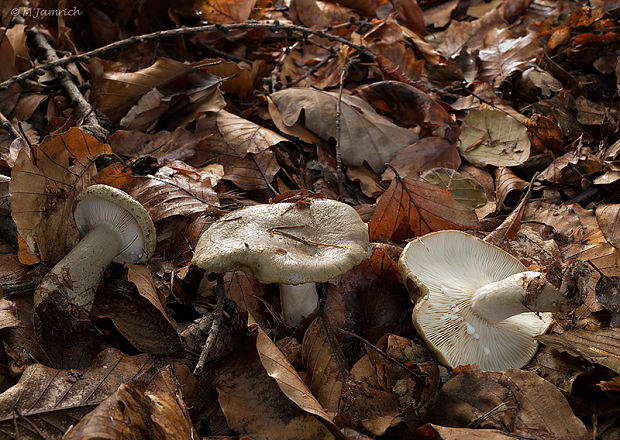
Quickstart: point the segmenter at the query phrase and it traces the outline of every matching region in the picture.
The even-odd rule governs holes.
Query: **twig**
[[[225,297],[224,278],[223,274],[217,274],[217,281],[216,288],[217,302],[215,310],[213,312],[213,318],[207,339],[204,344],[197,363],[193,373],[196,376],[201,375],[210,352],[217,339],[222,321],[224,312]]]
[[[336,109],[336,166],[338,185],[338,191],[339,195],[338,200],[342,200],[344,191],[344,179],[342,169],[341,144],[341,104],[344,85],[344,79],[350,68],[360,60],[357,58],[353,58],[348,61],[341,73],[339,81],[339,91]]]
[[[428,376],[426,373],[418,373],[412,370],[404,363],[390,355],[362,337],[352,332],[339,328],[337,330],[342,333],[352,337],[356,339],[374,350],[385,358],[396,364],[417,379]]]
[[[304,227],[301,225],[297,226],[287,226],[273,227],[268,229],[267,231],[272,234],[278,234],[297,241],[307,245],[316,246],[324,246],[329,247],[344,248],[344,246],[329,244],[322,243],[300,237],[294,235],[280,230],[282,228],[287,228]]]
[[[3,295],[7,296],[8,295],[18,294],[17,293],[31,290],[35,288],[37,280],[33,279],[19,282],[12,284],[2,284],[1,286]]]
[[[193,27],[185,27],[155,32],[148,34],[133,36],[78,55],[73,55],[49,62],[28,70],[5,81],[0,84],[0,90],[31,77],[41,72],[41,69],[48,70],[66,65],[71,63],[88,62],[91,58],[135,44],[163,38],[193,35],[203,32],[213,32],[218,31],[227,32],[233,30],[269,29],[274,32],[296,33],[306,37],[310,35],[314,35],[349,46],[370,59],[374,60],[375,56],[372,52],[361,45],[356,44],[346,39],[322,30],[312,29],[302,26],[281,23],[277,20],[272,21],[249,21],[241,23],[215,24]]]
[[[98,139],[103,142],[107,142],[108,132],[100,124],[92,107],[84,97],[77,86],[73,81],[69,72],[60,66],[54,66],[53,71],[56,78],[62,86],[71,100],[75,105],[77,118],[84,121],[87,129]],[[44,51],[45,57],[48,62],[52,63],[60,61],[54,48],[48,42],[44,35],[34,27],[26,31],[32,36],[35,43],[38,47]]]
[[[498,413],[513,409],[513,407],[508,406],[508,403],[503,402],[498,405],[490,410],[467,425],[466,428],[476,429],[487,419],[493,416]]]
[[[19,133],[12,124],[6,117],[3,113],[0,112],[0,127],[4,129],[4,130],[8,132],[11,139],[16,139],[20,137]]]

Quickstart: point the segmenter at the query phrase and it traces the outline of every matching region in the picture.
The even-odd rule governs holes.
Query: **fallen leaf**
[[[421,137],[424,138],[433,136],[444,139],[450,142],[457,142],[460,130],[457,124],[446,110],[428,94],[413,86],[397,81],[380,81],[360,88],[357,95],[370,103],[377,112],[387,115],[404,126],[414,127],[419,126],[421,130]]]
[[[605,237],[608,242],[617,249],[620,249],[620,204],[599,204],[595,211],[598,224]]]
[[[0,428],[9,438],[40,439],[60,438],[69,427],[118,389],[119,385],[139,376],[147,378],[154,374],[162,363],[148,355],[128,356],[114,349],[107,349],[100,354],[90,367],[82,370],[58,370],[38,364],[29,366],[24,372],[18,384],[0,394]]]
[[[392,159],[394,154],[417,139],[417,135],[413,132],[395,125],[376,113],[372,107],[361,98],[344,94],[341,100],[341,151],[343,163],[347,165],[361,166],[365,160],[375,172],[381,172],[385,167],[385,163]],[[270,94],[270,98],[273,104],[270,108],[270,113],[278,112],[281,116],[282,124],[277,123],[279,118],[273,118],[279,129],[285,133],[295,135],[291,128],[299,123],[303,111],[303,127],[323,140],[336,139],[336,107],[339,93],[322,91],[306,88],[290,88]]]
[[[40,145],[32,151],[32,156],[22,149],[13,168],[9,188],[11,199],[12,215],[20,235],[23,239],[20,249],[24,247],[27,252],[37,255],[46,263],[53,264],[59,261],[76,244],[79,234],[73,220],[73,206],[76,196],[91,183],[96,172],[94,156],[113,153],[109,146],[100,142],[93,137],[74,127],[63,133],[46,137]]]
[[[427,424],[418,428],[414,433],[422,439],[458,440],[462,439],[477,440],[514,440],[515,436],[496,429],[479,429],[457,428],[441,426],[434,424]]]
[[[377,207],[369,225],[370,241],[377,241],[384,239],[392,240],[397,242],[405,239],[423,235],[429,232],[445,229],[480,229],[481,225],[473,212],[454,200],[448,191],[427,183],[409,179],[401,179],[395,178],[390,186],[378,200]]]
[[[303,440],[333,439],[333,435],[314,415],[304,412],[283,393],[275,380],[268,375],[258,355],[254,338],[247,338],[234,355],[224,359],[221,366],[216,372],[215,385],[219,394],[218,400],[230,428],[256,440],[265,440],[283,438],[292,438]],[[309,394],[306,399],[313,400]]]
[[[500,167],[495,170],[496,190],[497,206],[500,208],[504,207],[504,203],[512,192],[520,192],[528,187],[529,183],[518,177],[514,174],[510,168],[504,167]],[[510,206],[514,206],[513,202]]]
[[[474,209],[485,204],[487,200],[484,189],[481,185],[474,180],[464,176],[455,170],[446,168],[435,168],[425,172],[420,177],[421,180],[440,187],[450,192],[454,200],[469,208]]]
[[[256,347],[261,363],[269,376],[276,380],[279,388],[289,399],[306,412],[314,415],[322,419],[328,428],[337,430],[326,410],[316,398],[283,353],[278,347],[259,326],[256,343]],[[248,326],[256,325],[256,322],[250,314],[248,321]]]
[[[349,368],[338,344],[335,332],[325,313],[320,312],[306,331],[302,344],[302,362],[307,372],[306,380],[310,389],[327,412],[335,415],[338,411],[342,388],[349,373]]]
[[[551,334],[538,336],[535,338],[545,345],[550,346],[562,352],[566,352],[575,357],[581,357],[590,362],[602,365],[620,374],[620,329],[603,328],[603,329],[593,331],[581,329],[567,331],[561,334]]]
[[[511,34],[507,28],[491,30],[485,37],[485,48],[479,51],[478,57],[480,59],[478,79],[487,81],[497,87],[517,71],[521,71],[535,62],[542,52],[542,48],[537,39],[537,35],[533,33],[528,34],[522,37],[514,38],[508,38]]]
[[[457,170],[461,163],[461,159],[458,150],[454,144],[440,137],[427,137],[419,140],[399,151],[392,159],[389,163],[390,167],[382,174],[382,180],[386,181],[394,179],[394,169],[398,172],[401,177],[414,179],[424,172],[433,168],[439,167]]]
[[[102,402],[91,412],[85,416],[63,436],[63,440],[109,439],[164,440],[185,439],[192,440],[198,438],[195,434],[193,425],[182,397],[182,391],[179,386],[178,378],[174,374],[170,367],[164,367],[147,382],[139,379],[120,385],[119,389]]]
[[[535,374],[527,371],[513,369],[499,372],[466,371],[445,383],[440,391],[438,402],[425,418],[432,423],[440,423],[457,428],[473,427],[487,429],[495,429],[520,436],[541,438],[547,440],[584,440],[589,437],[583,422],[574,415],[567,401],[556,387]]]
[[[11,301],[7,300],[3,298],[0,298],[0,330],[6,328],[18,326],[20,322],[16,315],[15,310],[15,304]],[[1,288],[0,293],[1,295]]]
[[[459,148],[463,157],[474,165],[483,166],[489,165],[498,166],[511,166],[518,165],[526,161],[530,153],[530,142],[527,135],[527,129],[512,117],[501,111],[497,110],[479,109],[481,110],[471,110],[463,122],[461,134],[459,141]]]
[[[151,275],[145,265],[128,265],[129,270],[126,276],[122,267],[116,266],[110,269],[103,282],[98,289],[91,313],[94,316],[110,318],[120,332],[135,347],[143,352],[154,354],[168,354],[178,352],[181,348],[179,335],[167,316],[164,306],[165,300],[160,299],[152,280]]]

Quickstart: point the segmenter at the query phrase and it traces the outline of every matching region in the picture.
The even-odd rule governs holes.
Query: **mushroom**
[[[520,368],[529,362],[538,348],[538,343],[533,337],[544,333],[552,322],[551,313],[532,313],[564,310],[565,302],[563,292],[547,281],[542,273],[529,270],[516,258],[499,248],[461,231],[438,231],[418,238],[407,244],[399,260],[399,270],[407,288],[417,300],[412,315],[413,321],[420,335],[426,340],[441,362],[453,368],[460,365],[477,364],[484,370],[497,371],[512,368]]]
[[[199,239],[192,263],[211,273],[219,273],[237,270],[243,270],[253,275],[262,283],[279,283],[282,313],[287,326],[296,326],[317,307],[318,299],[315,282],[324,282],[348,271],[368,256],[369,240],[367,227],[355,210],[346,204],[326,199],[312,200],[308,205],[297,205],[293,203],[280,203],[247,207],[225,215],[213,224]]]
[[[154,252],[156,243],[156,231],[151,218],[143,206],[125,192],[110,186],[97,184],[89,187],[78,195],[74,208],[74,218],[78,229],[83,238],[70,252],[47,273],[35,290],[34,305],[39,317],[50,324],[59,326],[63,333],[74,330],[80,326],[80,322],[86,321],[93,304],[96,289],[106,268],[112,261],[120,263],[138,263],[146,261]]]

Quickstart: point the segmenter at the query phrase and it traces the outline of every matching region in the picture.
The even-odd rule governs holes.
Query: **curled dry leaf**
[[[399,421],[399,417],[413,417],[413,411],[424,412],[420,409],[430,402],[437,392],[439,384],[439,372],[433,356],[427,348],[406,338],[391,334],[387,334],[377,343],[377,347],[391,358],[386,357],[371,348],[352,368],[350,376],[346,380],[341,403],[341,417],[347,420],[347,425],[366,429],[376,435],[382,435],[394,423]],[[410,371],[405,371],[402,365],[410,365]]]
[[[3,298],[0,298],[0,330],[5,328],[18,326],[20,322],[16,315],[15,310],[15,304],[11,301],[7,300]],[[1,288],[0,293],[1,295]]]
[[[361,98],[344,94],[341,100],[341,151],[343,163],[347,165],[361,166],[365,160],[375,172],[382,172],[386,163],[393,158],[394,154],[417,139],[417,135],[411,131],[395,125],[375,112],[373,108]],[[293,135],[299,135],[299,131],[290,129],[300,124],[300,119],[303,111],[303,128],[310,132],[310,136],[301,138],[312,142],[314,135],[325,141],[337,138],[336,127],[336,109],[339,93],[322,91],[306,88],[291,88],[270,94],[271,103],[269,110],[275,123],[282,132]]]
[[[169,367],[165,367],[155,374],[150,381],[136,380],[120,385],[119,389],[102,402],[91,412],[85,416],[63,436],[63,440],[94,440],[104,438],[112,440],[129,438],[137,440],[171,440],[180,439],[193,440],[198,438],[188,413],[177,378]]]
[[[230,428],[234,431],[248,436],[256,440],[264,440],[282,438],[293,438],[301,440],[330,440],[334,438],[330,432],[313,414],[323,412],[310,393],[305,392],[296,379],[292,379],[293,386],[289,390],[295,393],[308,404],[308,412],[304,412],[283,393],[276,380],[267,374],[259,356],[254,338],[247,338],[234,355],[225,358],[216,372],[215,386],[219,394],[218,400]],[[274,368],[277,361],[272,363],[270,358],[263,355],[272,372],[281,377],[284,385],[291,377],[289,373],[295,375],[293,367]],[[285,359],[284,354],[279,354]]]
[[[313,394],[283,353],[278,347],[258,325],[257,332],[256,347],[261,363],[268,375],[275,379],[280,389],[289,399],[306,412],[314,415],[322,419],[328,428],[337,430],[326,410]],[[250,327],[257,325],[252,316],[250,315],[248,321]]]
[[[453,440],[467,439],[472,440],[514,440],[515,436],[496,429],[481,429],[457,428],[441,426],[434,424],[427,424],[418,428],[415,432],[417,437],[423,440],[428,439]]]
[[[123,190],[141,203],[148,212],[154,222],[176,215],[191,215],[206,212],[212,212],[217,210],[219,206],[219,199],[213,188],[212,181],[221,178],[223,173],[221,165],[215,164],[204,169],[196,169],[179,161],[175,161],[166,166],[162,166],[154,175],[141,176],[133,175],[120,164],[113,164],[101,171],[96,177],[96,182],[114,186]]]
[[[18,384],[0,394],[0,431],[8,438],[27,440],[33,439],[42,440],[58,438],[73,424],[118,389],[119,385],[137,377],[149,378],[157,371],[163,362],[154,360],[150,355],[128,356],[114,349],[107,349],[100,354],[89,368],[78,370],[58,370],[37,364],[29,366],[24,372]]]
[[[488,429],[495,429],[520,436],[540,438],[547,440],[587,440],[588,433],[582,421],[575,416],[563,395],[555,386],[533,373],[521,370],[507,370],[499,372],[465,371],[447,382],[440,391],[437,404],[426,417],[429,422],[462,428],[473,426]]]
[[[378,200],[377,208],[369,224],[370,239],[374,241],[385,240],[401,241],[405,239],[444,229],[481,229],[481,226],[474,212],[453,199],[449,192],[434,185],[414,180],[395,178],[390,186]]]
[[[403,82],[395,81],[380,81],[360,88],[357,95],[370,103],[377,112],[387,115],[405,126],[419,126],[423,138],[435,136],[455,143],[459,136],[460,130],[457,124],[443,107],[426,93],[419,89]]]
[[[307,372],[306,381],[317,399],[330,414],[337,414],[342,390],[342,388],[349,373],[349,368],[339,346],[336,333],[325,313],[320,312],[307,329],[302,344],[302,362]]]
[[[444,168],[434,168],[421,175],[419,179],[438,186],[450,192],[454,200],[471,209],[474,209],[485,204],[487,200],[484,189],[481,185],[474,180],[467,177],[452,169]]]
[[[508,37],[512,34],[507,28],[491,30],[485,37],[485,48],[479,51],[480,64],[479,79],[491,82],[497,87],[511,75],[518,71],[523,70],[531,65],[542,52],[542,46],[537,40],[538,37],[533,33],[514,39]]]
[[[439,167],[457,170],[461,163],[461,158],[455,145],[445,139],[438,137],[427,137],[419,140],[399,151],[392,159],[389,163],[390,167],[382,174],[382,180],[386,181],[394,178],[394,168],[402,178],[416,178],[425,171]]]
[[[510,168],[504,167],[500,167],[495,170],[497,205],[500,209],[503,207],[506,200],[510,193],[514,191],[519,192],[528,187],[529,183],[518,177],[514,174]]]
[[[498,166],[512,166],[521,164],[528,159],[530,152],[530,143],[525,126],[507,114],[498,110],[481,109],[471,110],[463,122],[461,134],[459,140],[459,148],[463,157],[474,165],[483,166],[489,165]]]
[[[620,373],[620,329],[604,328],[603,329],[592,331],[581,329],[567,331],[561,334],[553,334],[543,335],[536,337],[537,340],[562,352],[566,352],[574,356],[584,358],[590,362],[599,364],[611,369],[617,373]]]
[[[60,260],[76,243],[79,235],[73,220],[73,204],[76,196],[92,182],[95,173],[94,156],[113,153],[109,147],[75,127],[63,133],[46,137],[30,156],[25,150],[21,150],[13,168],[9,190],[11,198],[12,214],[21,238],[20,251],[37,256],[46,263],[53,264]]]
[[[98,290],[91,314],[95,316],[110,318],[116,327],[129,341],[132,345],[141,351],[154,354],[168,354],[178,352],[181,348],[179,335],[170,321],[164,308],[165,298],[161,298],[153,282],[150,272],[146,266],[128,264],[128,272],[126,276],[122,267],[114,266]]]
[[[186,94],[198,91],[203,91],[216,86],[221,79],[205,71],[205,62],[200,61],[188,64],[167,58],[159,58],[155,63],[148,67],[135,72],[114,72],[106,60],[91,60],[89,67],[91,76],[93,99],[97,109],[103,113],[114,122],[118,122],[138,101],[143,96],[155,89],[171,97],[181,94]]]
[[[596,216],[598,224],[605,237],[608,242],[617,249],[620,249],[620,204],[601,204],[596,209]]]

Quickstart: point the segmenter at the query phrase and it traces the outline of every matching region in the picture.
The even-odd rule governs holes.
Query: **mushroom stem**
[[[303,318],[308,316],[316,309],[318,302],[318,295],[316,291],[316,283],[313,282],[296,285],[286,284],[279,283],[280,293],[280,299],[282,312],[286,325],[290,327],[295,327],[301,322]]]
[[[114,228],[106,224],[99,224],[89,231],[71,251],[47,273],[35,291],[34,300],[35,308],[52,306],[73,316],[77,314],[88,313],[92,307],[96,290],[105,269],[122,250],[122,239]]]
[[[536,286],[535,296],[527,298],[527,307],[524,303],[529,294],[528,289],[530,283],[539,281],[543,275],[539,272],[527,271],[525,272],[517,273],[499,281],[487,284],[476,290],[472,299],[472,311],[490,323],[495,324],[509,317],[526,312],[554,312],[562,310],[564,299],[559,290],[547,282]]]

